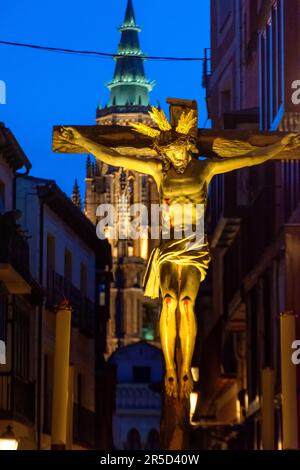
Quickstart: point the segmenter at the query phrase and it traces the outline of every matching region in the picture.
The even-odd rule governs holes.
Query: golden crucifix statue
[[[196,113],[192,110],[179,114],[171,126],[163,111],[152,107],[153,128],[140,123],[131,125],[135,131],[146,136],[153,143],[143,150],[148,156],[138,157],[132,150],[127,152],[105,145],[88,137],[77,128],[71,127],[61,127],[56,132],[56,137],[60,142],[60,146],[70,145],[92,154],[98,159],[106,164],[139,172],[153,177],[159,192],[161,203],[170,207],[183,208],[187,205],[207,205],[208,187],[214,176],[246,167],[261,164],[300,145],[300,138],[294,133],[281,136],[274,144],[256,147],[246,142],[241,147],[242,155],[238,156],[237,143],[232,142],[232,151],[233,157],[229,157],[230,149],[228,145],[226,158],[208,158],[200,161],[197,139],[198,134]],[[191,373],[191,363],[194,350],[197,327],[195,303],[200,286],[206,276],[210,260],[210,251],[206,236],[200,246],[195,245],[191,246],[189,237],[176,238],[174,234],[178,231],[175,223],[178,219],[175,213],[170,219],[173,224],[169,239],[162,239],[158,248],[153,251],[149,260],[144,282],[145,295],[153,298],[162,297],[162,309],[160,319],[160,336],[166,366],[165,387],[168,396],[185,398],[189,396],[193,388],[193,381]],[[175,362],[176,318],[177,308],[180,313],[179,333],[182,357],[181,371],[179,377]],[[198,224],[197,211],[193,211],[192,225]],[[216,138],[216,144],[222,148],[222,140]],[[141,153],[141,149],[136,149],[137,154]]]

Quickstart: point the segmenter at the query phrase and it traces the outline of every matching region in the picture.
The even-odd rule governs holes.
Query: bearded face
[[[163,142],[156,142],[155,148],[159,154],[168,165],[167,166],[172,165],[177,173],[181,174],[184,173],[187,167],[191,161],[193,156],[199,153],[195,143],[195,139],[189,136],[184,136],[172,135],[167,145],[166,143],[166,135],[165,133]]]
[[[177,144],[172,144],[167,147],[163,149],[163,156],[171,163],[174,168],[176,172],[182,174],[186,169],[192,158],[191,152],[189,150],[187,144],[175,145]]]
[[[153,146],[157,153],[164,161],[164,171],[165,173],[171,164],[178,173],[182,175],[190,162],[193,154],[198,154],[197,141],[197,113],[192,109],[187,112],[182,112],[178,118],[176,126],[170,124],[164,112],[158,108],[152,107],[152,111],[148,113],[158,128],[154,128],[142,123],[132,123],[133,129],[137,132],[152,138],[153,140]]]

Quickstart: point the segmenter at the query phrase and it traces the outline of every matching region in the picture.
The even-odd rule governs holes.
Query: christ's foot
[[[183,371],[181,380],[180,385],[180,394],[181,398],[189,398],[190,395],[193,390],[194,382],[193,384],[193,379],[190,371]]]
[[[171,396],[176,398],[178,394],[177,385],[177,379],[176,372],[174,369],[170,369],[166,371],[165,378],[165,387],[167,395]]]

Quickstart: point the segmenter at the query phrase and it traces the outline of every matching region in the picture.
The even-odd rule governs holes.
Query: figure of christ
[[[72,127],[62,127],[60,131],[62,139],[81,147],[105,164],[123,168],[150,175],[156,183],[160,196],[161,203],[167,205],[170,209],[188,204],[206,206],[207,202],[209,184],[214,176],[242,168],[261,164],[273,158],[286,147],[297,147],[300,143],[300,137],[294,133],[287,135],[277,143],[269,146],[257,148],[240,157],[201,160],[197,155],[193,131],[197,124],[193,112],[183,113],[178,121],[176,129],[172,128],[162,110],[152,109],[151,115],[158,128],[154,129],[143,124],[132,124],[136,131],[152,137],[158,157],[141,157],[121,154],[115,150],[89,140]],[[197,330],[197,322],[195,304],[201,282],[205,279],[210,260],[210,253],[206,237],[199,248],[190,249],[190,238],[175,239],[174,235],[178,228],[175,221],[179,219],[173,214],[170,218],[171,223],[170,240],[161,240],[159,247],[154,250],[149,260],[144,282],[145,295],[156,299],[161,293],[162,305],[160,317],[160,338],[165,361],[165,389],[169,396],[184,398],[189,396],[193,388],[193,380],[191,372],[191,365]],[[175,365],[176,315],[177,307],[180,313],[179,333],[182,357],[181,373],[179,378]],[[193,219],[193,225],[199,221]],[[195,210],[193,218],[197,217]]]

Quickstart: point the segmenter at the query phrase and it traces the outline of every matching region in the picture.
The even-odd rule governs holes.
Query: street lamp
[[[196,392],[192,392],[190,395],[190,423],[191,425],[193,421],[193,417],[195,413],[197,407],[198,399],[198,393]]]
[[[2,433],[0,437],[0,450],[17,450],[19,442],[15,435],[14,436],[13,430],[11,425],[8,425],[5,432]]]

